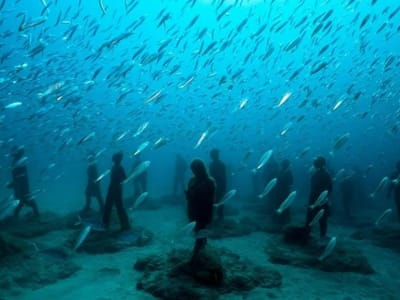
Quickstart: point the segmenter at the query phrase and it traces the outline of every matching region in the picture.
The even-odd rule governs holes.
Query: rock
[[[220,294],[241,293],[248,291],[256,287],[273,288],[281,285],[281,276],[278,272],[255,266],[251,263],[242,261],[239,256],[229,251],[222,249],[215,249],[208,247],[199,252],[195,259],[191,260],[192,254],[190,250],[177,249],[172,251],[165,257],[158,255],[152,255],[137,260],[135,264],[135,269],[143,272],[142,278],[140,278],[137,284],[137,288],[144,290],[156,297],[163,299],[197,299],[201,300],[210,299],[217,299]]]
[[[52,250],[46,249],[34,252],[30,255],[23,254],[23,253],[12,256],[2,262],[0,269],[0,274],[7,274],[7,278],[5,278],[0,281],[0,285],[9,289],[10,289],[16,285],[20,287],[35,289],[58,281],[70,277],[80,269],[80,267],[66,258],[69,256],[59,255],[63,250],[60,248],[52,248]]]
[[[279,264],[292,265],[297,267],[319,269],[328,272],[351,272],[363,274],[370,274],[374,273],[374,270],[366,258],[359,250],[352,246],[339,241],[331,255],[322,261],[318,260],[325,248],[312,243],[306,246],[290,245],[280,242],[270,243],[266,249],[269,259],[272,263]]]
[[[77,250],[79,252],[84,252],[92,254],[113,253],[120,251],[128,247],[142,247],[147,245],[151,243],[153,237],[152,233],[145,229],[140,227],[135,227],[128,231],[122,232],[108,231],[98,232],[93,230],[82,244]],[[80,230],[77,230],[73,235],[68,242],[69,248],[73,248],[80,233]]]
[[[5,234],[1,233],[3,234],[0,234],[0,261],[5,257],[21,253],[27,250],[28,249],[33,249],[33,246],[22,239],[21,239]]]
[[[49,212],[41,213],[40,219],[38,219],[29,215],[27,216],[22,216],[18,219],[12,218],[7,219],[7,221],[0,221],[0,229],[2,232],[6,232],[11,235],[23,238],[31,238],[41,236],[55,230],[60,230],[65,229],[64,219],[57,215]]]
[[[399,253],[400,253],[400,227],[392,225],[390,226],[389,225],[382,227],[373,227],[357,230],[350,236],[354,239],[359,240],[363,240],[363,239],[372,241],[372,243],[376,246],[384,248],[388,248]]]

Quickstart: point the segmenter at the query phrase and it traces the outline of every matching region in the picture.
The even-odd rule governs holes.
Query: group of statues
[[[174,195],[183,190],[187,201],[187,215],[190,222],[195,222],[194,231],[196,238],[194,250],[194,256],[203,248],[207,241],[207,235],[201,233],[213,222],[222,222],[224,218],[224,206],[223,199],[227,190],[227,172],[225,164],[220,160],[218,148],[210,151],[211,162],[208,169],[202,160],[194,159],[190,165],[192,175],[187,186],[185,184],[185,173],[187,169],[187,163],[178,153],[176,157],[173,189]],[[85,191],[86,201],[82,213],[90,212],[91,198],[96,198],[102,215],[102,221],[105,229],[109,228],[112,209],[115,205],[118,215],[122,231],[129,230],[131,226],[123,201],[123,184],[127,177],[125,170],[122,164],[123,152],[115,152],[112,157],[112,167],[110,173],[110,181],[105,202],[101,195],[100,184],[95,155],[89,154],[87,172],[88,181]],[[319,223],[321,239],[327,238],[328,218],[330,214],[330,201],[325,201],[321,197],[329,198],[332,192],[332,179],[327,170],[325,158],[320,156],[313,160],[314,171],[311,176],[307,214],[304,228],[309,234],[312,224]],[[23,206],[28,206],[32,208],[35,217],[40,217],[36,202],[30,192],[25,153],[23,146],[12,148],[12,180],[6,185],[14,190],[14,198],[19,200],[13,214],[17,218]],[[291,191],[293,183],[293,177],[289,160],[285,159],[278,165],[266,165],[266,182],[274,181],[273,193],[269,196],[270,205],[276,210],[286,201]],[[396,166],[395,172],[391,175],[388,193],[388,198],[393,193],[400,218],[400,160]],[[147,175],[145,171],[134,178],[135,198],[147,190]],[[278,214],[274,214],[274,221],[285,226],[291,221],[289,205]],[[139,155],[134,164],[136,168],[141,163]]]

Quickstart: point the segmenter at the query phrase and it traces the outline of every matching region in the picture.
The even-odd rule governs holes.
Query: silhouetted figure
[[[398,214],[399,222],[400,220],[400,162],[399,160],[396,164],[396,170],[391,174],[390,179],[390,184],[388,188],[387,194],[387,198],[389,198],[393,192],[394,196],[394,199]]]
[[[226,193],[226,168],[224,163],[220,160],[219,155],[219,150],[215,149],[210,151],[210,156],[212,160],[209,167],[211,177],[213,177],[215,181],[216,185],[216,200],[215,198],[216,203],[220,203]],[[222,221],[224,217],[224,205],[219,205],[217,208],[217,220]]]
[[[134,190],[133,201],[137,201],[136,200],[142,193],[147,191],[147,169],[133,179]],[[137,166],[139,166],[142,162],[140,155],[135,155],[135,160],[133,164],[133,170],[135,170]]]
[[[96,182],[96,181],[98,177],[98,171],[96,162],[94,154],[90,154],[88,158],[87,177],[88,178],[87,185],[85,191],[86,202],[85,206],[81,212],[86,213],[90,211],[91,202],[91,198],[94,197],[97,199],[99,206],[100,212],[103,213],[104,209],[104,203],[101,195],[100,186],[100,181]]]
[[[319,156],[313,162],[315,170],[311,178],[311,182],[309,199],[307,217],[306,222],[306,226],[310,230],[309,224],[321,209],[324,209],[325,211],[322,217],[319,221],[320,227],[320,237],[325,239],[327,231],[327,222],[329,214],[329,203],[327,202],[321,206],[315,207],[312,210],[309,206],[315,203],[322,192],[326,190],[328,191],[328,198],[331,194],[332,190],[332,180],[325,168],[326,162],[323,157]]]
[[[115,204],[120,222],[121,226],[121,230],[126,230],[130,229],[129,220],[122,201],[123,195],[123,188],[122,183],[126,178],[126,174],[124,169],[121,164],[123,156],[123,152],[117,152],[112,156],[113,166],[111,171],[110,182],[106,199],[104,210],[103,219],[103,223],[106,229],[109,227],[110,219],[113,205]]]
[[[27,158],[28,157],[24,156],[25,151],[23,146],[18,147],[13,147],[12,154],[13,159],[12,162],[12,181],[7,184],[7,188],[12,188],[14,191],[14,198],[19,200],[18,204],[14,211],[14,217],[18,217],[19,214],[24,205],[30,206],[32,209],[35,216],[39,218],[39,214],[36,202],[35,201],[30,194],[29,181],[26,163],[27,163]]]
[[[187,163],[180,154],[176,154],[175,167],[175,171],[173,189],[173,194],[176,195],[181,193],[185,188],[185,175],[188,165]]]
[[[200,235],[196,240],[193,252],[193,256],[192,259],[195,258],[201,248],[205,246],[207,242],[207,237],[201,231],[205,229],[212,221],[213,215],[213,206],[215,199],[216,185],[214,179],[208,175],[203,161],[199,159],[194,159],[190,166],[194,176],[189,180],[188,188],[185,192],[187,201],[187,214],[190,222],[196,221],[196,225],[194,229],[195,233]]]
[[[276,178],[277,178],[277,182],[273,190],[276,203],[275,211],[283,202],[289,195],[291,191],[291,187],[293,183],[293,177],[292,172],[290,169],[290,161],[286,159],[281,162],[281,167]],[[290,208],[286,208],[281,214],[274,214],[275,221],[281,225],[285,225],[289,223],[291,219],[290,216]]]
[[[341,201],[342,202],[344,218],[348,221],[351,216],[351,208],[354,204],[355,190],[355,186],[354,175],[352,171],[351,173],[347,174],[339,184],[340,193]]]

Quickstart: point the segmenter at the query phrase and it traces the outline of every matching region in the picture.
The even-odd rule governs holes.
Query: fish
[[[178,86],[179,89],[182,89],[186,87],[194,80],[194,76],[192,76],[189,78],[183,83],[179,85]]]
[[[344,98],[339,98],[339,99],[335,104],[332,109],[332,111],[335,111],[340,107],[344,100]]]
[[[209,133],[208,129],[202,133],[194,148],[195,149],[196,149],[203,143],[205,139],[208,135]]]
[[[148,192],[143,192],[143,193],[139,195],[137,199],[135,201],[133,209],[134,207],[134,209],[140,206],[144,201],[148,195]]]
[[[143,133],[146,128],[148,127],[149,123],[150,122],[146,122],[141,125],[139,127],[133,136],[133,137],[137,137],[142,133]]]
[[[328,191],[326,190],[324,190],[319,196],[315,202],[311,205],[310,206],[309,205],[310,209],[314,209],[316,207],[324,205],[328,200]]]
[[[281,106],[285,103],[286,103],[289,98],[292,94],[291,92],[286,92],[288,93],[285,93],[279,102],[276,107],[277,107],[277,108]]]
[[[104,171],[101,175],[96,178],[94,182],[96,183],[100,181],[110,173],[110,169],[106,169],[108,170]]]
[[[297,193],[296,191],[292,191],[285,200],[284,200],[276,211],[279,215],[280,214],[286,209],[290,207],[293,202],[295,198]]]
[[[273,150],[271,149],[267,151],[262,155],[262,156],[258,162],[258,163],[255,169],[253,169],[253,173],[255,173],[259,170],[268,162],[271,157],[273,153]]]
[[[332,180],[338,182],[344,181],[342,180],[344,179],[346,174],[346,170],[343,168],[339,170],[336,174]]]
[[[73,251],[76,251],[82,244],[86,239],[90,233],[92,228],[91,225],[88,225],[84,227],[84,228],[81,232],[73,248]]]
[[[98,0],[99,6],[102,12],[102,16],[106,15],[106,9],[102,0]]]
[[[318,212],[311,221],[311,222],[307,225],[311,227],[317,223],[321,219],[325,212],[325,210],[323,209],[319,210]]]
[[[10,103],[4,106],[5,109],[11,109],[16,108],[22,106],[23,103],[21,102],[13,102],[11,103]]]
[[[136,156],[140,154],[149,144],[149,141],[147,141],[143,142],[143,143],[139,145],[138,149],[135,151],[133,155]]]
[[[379,226],[384,219],[392,213],[392,209],[390,208],[388,209],[386,209],[378,218],[375,222],[375,226]]]
[[[231,190],[225,194],[221,200],[220,201],[220,202],[214,204],[214,207],[218,207],[224,205],[225,203],[236,195],[237,191],[236,189],[233,189]]]
[[[384,188],[388,184],[390,180],[389,177],[385,176],[386,177],[383,177],[374,191],[375,192],[370,193],[370,197],[373,198],[375,198],[376,194]]]
[[[92,132],[87,135],[81,138],[77,144],[77,145],[81,145],[91,139],[94,138],[95,134],[95,132]]]
[[[265,187],[263,191],[259,196],[258,194],[258,198],[260,198],[260,199],[265,197],[275,186],[277,182],[277,178],[272,178],[274,179],[271,179]]]
[[[155,92],[143,102],[147,103],[156,102],[157,102],[161,99],[162,95],[162,90],[159,90]]]
[[[166,145],[167,144],[171,141],[169,138],[160,137],[160,138],[155,141],[152,148],[155,149],[157,149],[161,147]]]
[[[23,157],[16,162],[15,161],[14,167],[21,167],[27,164],[28,161],[28,157],[25,156]]]
[[[194,222],[191,222],[186,225],[182,228],[182,233],[185,235],[183,236],[188,236],[192,234],[193,234],[194,229],[196,225],[196,221],[192,221]]]
[[[336,245],[337,240],[336,237],[332,237],[329,242],[325,249],[324,250],[322,254],[318,259],[320,261],[322,261],[332,253]]]
[[[128,178],[123,181],[122,183],[125,184],[132,180],[142,173],[150,166],[151,162],[149,161],[143,161],[135,168]]]
[[[346,144],[350,137],[350,133],[345,133],[336,139],[334,143],[333,148],[330,152],[331,155],[334,156],[334,152],[335,153],[340,149]]]

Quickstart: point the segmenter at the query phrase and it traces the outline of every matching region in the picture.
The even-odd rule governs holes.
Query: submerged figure
[[[39,217],[39,214],[36,202],[35,201],[30,194],[29,181],[26,163],[27,163],[27,158],[28,157],[24,156],[25,151],[23,146],[18,147],[14,147],[12,151],[12,155],[13,159],[12,164],[12,181],[7,184],[7,188],[12,188],[14,191],[14,198],[19,200],[18,204],[14,211],[14,217],[18,217],[19,214],[24,205],[30,206],[32,209],[35,217]]]
[[[320,156],[315,159],[313,163],[315,170],[311,178],[311,184],[309,198],[308,209],[306,221],[306,228],[311,232],[310,223],[322,208],[325,212],[319,220],[320,230],[320,238],[326,238],[327,228],[328,224],[327,224],[329,213],[329,203],[328,201],[321,205],[311,208],[313,207],[309,207],[314,204],[317,200],[323,191],[328,191],[327,197],[331,196],[332,188],[332,180],[325,168],[326,162],[323,157]]]
[[[173,194],[176,195],[185,189],[185,175],[187,168],[187,163],[180,154],[176,154],[175,167],[175,171],[173,189]]]
[[[100,182],[95,182],[98,177],[98,171],[96,162],[94,154],[90,154],[88,158],[87,176],[88,178],[87,186],[85,190],[86,203],[84,208],[81,212],[86,213],[90,211],[91,198],[94,197],[97,199],[99,206],[100,212],[103,213],[104,209],[104,203],[101,195],[100,186]]]
[[[340,195],[344,212],[344,218],[348,221],[351,216],[351,208],[354,204],[355,188],[354,176],[354,172],[351,172],[343,178],[340,182],[339,187],[340,191]]]
[[[209,167],[210,175],[214,178],[216,186],[216,200],[215,198],[216,203],[220,203],[224,196],[226,192],[226,168],[224,163],[220,160],[219,155],[219,150],[215,149],[210,151],[210,156],[212,160]],[[224,217],[224,205],[218,205],[217,210],[217,220],[222,221]]]
[[[273,190],[276,203],[275,211],[279,207],[285,200],[289,196],[293,182],[293,177],[292,172],[290,169],[290,161],[286,159],[281,162],[281,167],[277,175],[277,182]],[[284,210],[281,214],[274,214],[276,222],[282,225],[286,225],[291,221],[290,214],[290,208]]]
[[[129,220],[122,201],[123,195],[123,188],[122,183],[126,178],[126,174],[124,169],[121,164],[123,156],[123,152],[117,152],[112,156],[113,166],[111,172],[111,177],[107,195],[104,210],[103,219],[103,223],[106,229],[109,227],[110,219],[113,205],[115,204],[120,222],[121,226],[121,230],[129,230],[130,228]]]
[[[143,193],[147,191],[147,170],[145,170],[133,179],[134,190],[133,201],[137,201],[135,200]],[[133,170],[135,170],[142,162],[140,155],[136,155],[136,158],[133,165]]]
[[[215,199],[215,194],[216,188],[215,181],[208,175],[203,161],[199,159],[194,159],[190,166],[194,176],[189,180],[188,188],[185,192],[187,201],[187,213],[189,221],[191,222],[195,221],[196,223],[194,230],[196,235],[196,239],[192,259],[195,258],[199,251],[201,249],[206,245],[207,241],[206,235],[201,233],[212,221],[213,213],[213,206]]]
[[[387,198],[389,198],[393,192],[394,196],[395,204],[397,209],[399,221],[400,221],[400,162],[399,160],[396,164],[396,170],[391,174],[390,179],[390,184],[388,188],[387,194]]]

